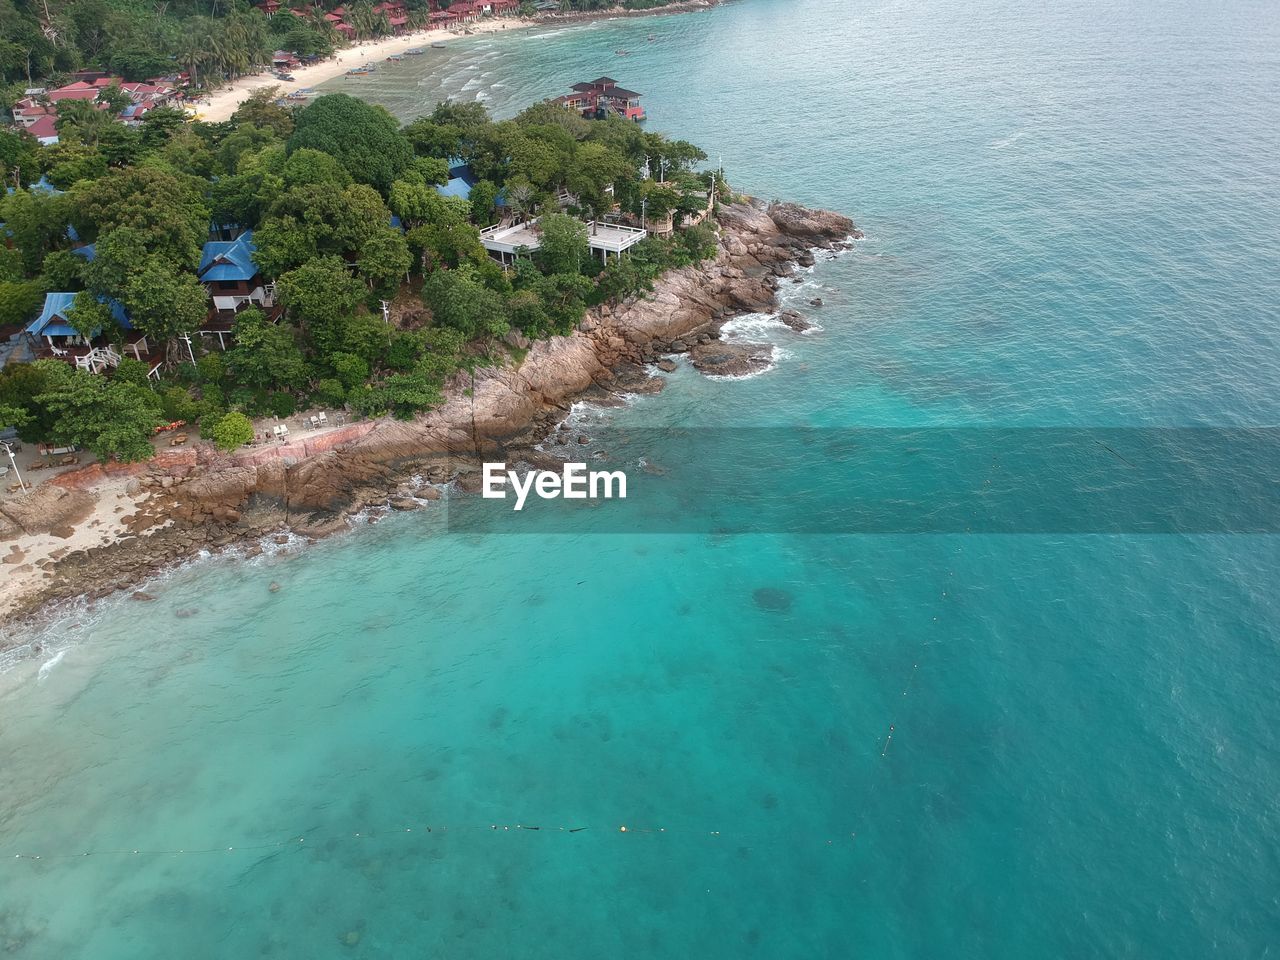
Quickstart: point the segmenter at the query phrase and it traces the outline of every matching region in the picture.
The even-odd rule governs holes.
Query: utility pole
[[[660,179],[659,183],[665,183],[666,170],[670,162],[666,158],[660,157],[659,159]]]
[[[24,493],[28,491],[19,471],[10,442],[4,441],[0,441],[0,445],[3,445],[19,482],[20,487]]]
[[[647,198],[642,199],[642,229],[646,228],[646,220],[647,202]]]

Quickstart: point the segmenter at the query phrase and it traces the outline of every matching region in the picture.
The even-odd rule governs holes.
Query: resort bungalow
[[[232,241],[214,240],[204,244],[197,274],[208,290],[215,310],[234,312],[252,302],[267,308],[273,305],[273,286],[265,283],[253,259],[256,248],[252,240],[252,231],[245,231]]]
[[[608,116],[616,116],[637,122],[645,120],[645,113],[640,103],[640,94],[618,86],[614,79],[605,76],[589,82],[581,82],[573,85],[570,94],[558,98],[554,101],[590,119],[602,119]]]
[[[469,199],[471,190],[478,181],[468,164],[460,158],[450,158],[449,163],[449,179],[447,183],[436,187],[437,192],[442,196],[449,197],[458,197],[465,200]]]
[[[44,339],[49,353],[54,357],[72,362],[81,369],[96,373],[119,364],[121,356],[111,345],[104,343],[94,344],[102,335],[102,330],[94,330],[87,338],[71,325],[68,316],[77,294],[70,292],[52,292],[47,294],[41,314],[25,328],[24,332],[34,337]],[[140,361],[148,359],[149,347],[145,336],[134,330],[125,309],[116,301],[98,298],[109,306],[112,315],[125,334],[125,346],[127,351]]]

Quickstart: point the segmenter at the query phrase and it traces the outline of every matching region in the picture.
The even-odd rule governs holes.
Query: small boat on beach
[[[443,42],[433,42],[430,46],[434,49],[445,49],[447,45]]]
[[[424,48],[418,47],[414,47],[404,51],[403,56],[414,56],[423,55],[425,52]]]
[[[392,54],[385,57],[386,61],[391,62],[399,62],[403,60],[403,54]]]

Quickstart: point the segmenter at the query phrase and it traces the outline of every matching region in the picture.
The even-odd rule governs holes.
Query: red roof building
[[[573,92],[554,101],[589,118],[600,118],[615,116],[638,122],[645,120],[645,112],[639,101],[641,94],[619,87],[614,79],[604,76],[593,81],[574,84],[571,88]]]

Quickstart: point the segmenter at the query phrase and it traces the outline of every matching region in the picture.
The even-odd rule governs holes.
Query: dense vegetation
[[[667,139],[621,120],[587,121],[551,103],[535,105],[513,120],[495,124],[479,104],[445,104],[403,128],[387,111],[342,94],[320,97],[302,110],[285,110],[266,92],[246,101],[227,124],[186,123],[175,111],[153,110],[140,127],[68,124],[59,145],[40,148],[24,135],[0,131],[0,164],[7,179],[29,183],[44,175],[64,193],[19,189],[0,202],[0,216],[14,245],[0,249],[0,325],[24,323],[35,314],[48,290],[78,291],[68,319],[79,329],[121,339],[109,302],[118,302],[152,343],[169,345],[163,380],[148,379],[146,365],[127,358],[107,376],[91,375],[54,359],[9,367],[0,374],[0,426],[17,426],[23,439],[77,443],[103,456],[146,457],[151,430],[163,420],[197,421],[203,433],[227,447],[245,438],[244,421],[229,414],[286,416],[309,405],[346,406],[359,415],[410,415],[439,403],[446,381],[462,368],[505,362],[528,339],[570,332],[590,305],[640,293],[666,268],[696,261],[714,251],[714,235],[705,225],[646,240],[606,268],[590,255],[584,218],[614,210],[676,220],[704,207],[711,174],[693,172],[705,155],[692,144]],[[257,267],[276,287],[277,312],[250,307],[236,314],[231,348],[201,353],[201,337],[184,340],[205,322],[210,303],[195,271],[212,222],[254,228]],[[522,218],[541,215],[541,248],[505,272],[482,248],[479,229],[505,216]],[[467,201],[435,190],[449,178],[450,158],[465,159],[478,179]],[[645,156],[668,160],[666,184],[641,176]],[[68,227],[97,250],[91,262],[73,252]],[[383,301],[391,301],[391,324],[383,320]]]

